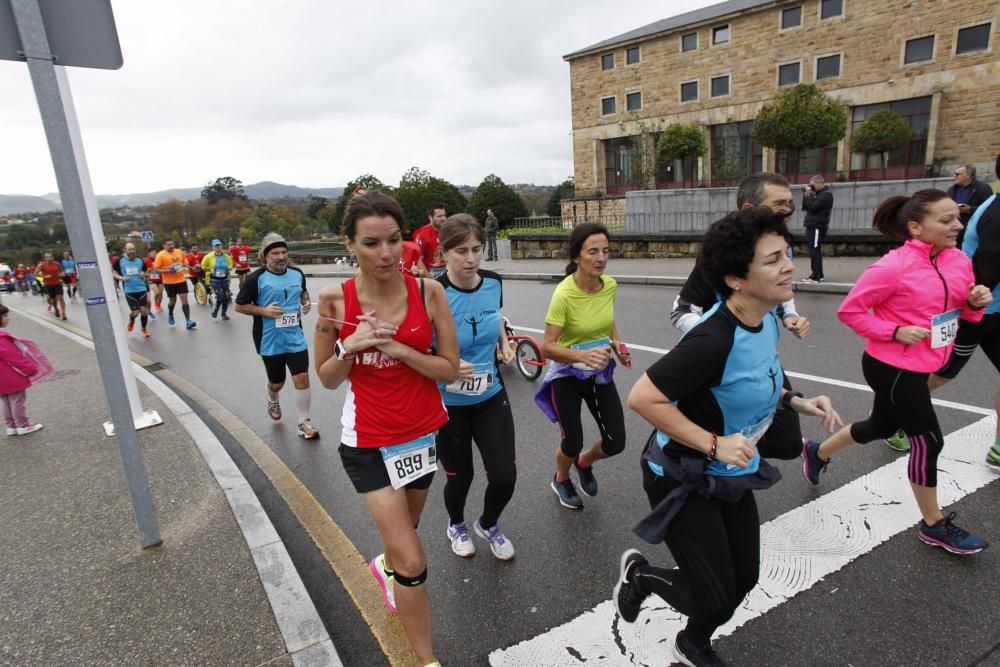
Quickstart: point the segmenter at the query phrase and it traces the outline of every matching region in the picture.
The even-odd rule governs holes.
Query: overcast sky
[[[335,2],[324,0],[112,0],[125,63],[118,72],[70,68],[69,75],[96,193],[121,194],[200,186],[220,176],[234,176],[246,184],[268,180],[308,187],[340,186],[361,173],[371,173],[392,185],[414,164],[456,184],[475,184],[492,171],[508,182],[557,183],[572,173],[569,67],[562,55],[648,23],[710,4],[715,0],[508,0],[504,2],[401,1]],[[57,188],[26,64],[0,60],[0,193],[41,195]]]

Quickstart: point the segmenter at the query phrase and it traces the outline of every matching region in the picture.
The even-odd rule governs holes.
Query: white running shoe
[[[384,554],[379,554],[370,564],[369,568],[373,576],[381,588],[383,593],[384,603],[391,613],[397,613],[394,596],[394,577],[385,573],[384,564]]]
[[[42,429],[43,425],[39,423],[36,423],[30,426],[16,429],[17,435],[24,435],[28,434],[33,433]]]
[[[447,531],[447,535],[450,541],[452,551],[458,556],[465,558],[469,558],[474,556],[476,552],[475,545],[471,539],[468,527],[464,521],[458,524],[449,524]]]
[[[6,435],[9,436],[16,436],[17,434],[17,428],[13,428],[7,427],[6,430]]]
[[[515,555],[515,550],[512,544],[503,533],[498,522],[488,531],[481,527],[481,519],[477,519],[474,523],[474,530],[477,535],[489,542],[491,551],[496,558],[505,561],[513,559]]]

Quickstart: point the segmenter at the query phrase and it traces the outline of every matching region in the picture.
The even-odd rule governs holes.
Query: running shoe
[[[676,636],[674,648],[674,656],[679,663],[691,667],[724,667],[728,664],[712,649],[711,645],[704,647],[696,646],[689,637],[686,630],[681,630]]]
[[[15,436],[19,433],[17,433],[17,428],[6,427],[6,435],[9,436]]]
[[[391,613],[397,613],[394,596],[394,576],[390,574],[386,573],[384,566],[384,554],[380,554],[370,563],[369,568],[376,581],[382,589],[384,603]]]
[[[268,397],[267,402],[267,412],[270,418],[276,421],[281,420],[282,416],[282,412],[279,400],[271,401]]]
[[[148,311],[148,316],[150,320],[156,320],[156,316],[152,309]]]
[[[24,435],[28,434],[33,433],[42,429],[43,425],[39,423],[35,423],[27,427],[21,428],[16,428],[16,435]]]
[[[143,338],[148,338],[151,336],[150,335],[147,329],[142,329],[141,334]]]
[[[626,622],[632,623],[636,620],[645,597],[630,579],[631,572],[634,567],[645,564],[648,562],[637,549],[628,549],[622,555],[620,561],[620,577],[613,590],[612,600],[617,613]]]
[[[58,319],[60,318],[60,312],[58,308],[55,308],[53,312],[54,317]]]
[[[63,312],[60,319],[63,321],[67,321],[67,318],[65,314]]]
[[[988,450],[985,460],[985,463],[989,466],[1000,470],[1000,452],[995,448],[991,446]]]
[[[499,521],[491,529],[487,530],[482,527],[480,518],[474,522],[474,531],[480,537],[488,541],[490,546],[491,551],[496,558],[505,561],[513,559],[515,555],[515,551],[513,545],[502,532]]]
[[[811,276],[800,279],[800,283],[808,284],[812,284],[818,282],[817,280],[816,280]]]
[[[126,330],[127,328],[127,332],[131,333],[134,329],[134,320],[130,320],[127,325]]]
[[[186,323],[186,329],[190,330],[195,328],[197,326],[195,321],[191,320],[187,320]]]
[[[447,530],[447,535],[450,541],[452,551],[458,556],[465,558],[469,558],[474,556],[476,552],[476,548],[470,536],[467,524],[464,521],[458,524],[449,524]]]
[[[318,430],[306,419],[299,423],[297,427],[297,435],[307,440],[319,438]]]
[[[593,497],[597,495],[598,491],[598,484],[593,471],[593,466],[584,468],[578,464],[578,459],[574,459],[573,464],[578,473],[580,486],[581,491],[589,497]]]
[[[175,319],[173,315],[174,314],[168,314],[168,325],[172,327],[173,326],[175,325]]]
[[[227,314],[223,313],[221,317],[222,320],[224,321],[228,321],[231,319]]]
[[[218,312],[217,310],[213,310],[211,314],[211,316],[213,319],[217,318],[218,314]]]
[[[910,450],[911,446],[908,438],[902,430],[897,430],[897,432],[891,436],[883,440],[884,442],[889,448],[899,452],[907,452]]]
[[[977,553],[985,549],[989,544],[983,540],[952,523],[957,513],[951,512],[943,519],[932,526],[928,526],[923,520],[920,521],[918,536],[920,540],[929,545],[940,547],[951,553],[965,555]]]
[[[560,504],[570,509],[583,509],[583,504],[581,499],[577,494],[574,486],[572,480],[568,478],[562,482],[557,482],[554,477],[550,485],[552,489],[558,496]]]
[[[821,460],[818,454],[820,444],[803,437],[803,443],[801,456],[803,461],[802,468],[804,477],[813,485],[818,485],[821,471],[822,473],[830,462]]]
[[[154,308],[157,312],[161,312],[161,314],[164,310],[161,304],[156,304]]]
[[[51,312],[52,310],[52,306],[50,303],[48,306],[48,312]]]

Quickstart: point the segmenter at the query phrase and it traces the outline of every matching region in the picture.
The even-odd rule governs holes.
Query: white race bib
[[[436,462],[435,434],[431,433],[403,444],[381,448],[380,450],[392,487],[398,489],[413,481],[433,472],[437,469]]]
[[[293,311],[291,312],[285,312],[280,316],[275,319],[275,326],[278,328],[285,328],[298,326],[299,322],[299,315],[298,311]]]
[[[241,263],[246,263],[248,258],[246,254],[240,254],[238,257],[238,261]]]
[[[155,280],[160,278],[160,275],[158,271],[151,271],[149,274],[150,279],[151,279]]]
[[[605,337],[597,340],[570,345],[570,349],[575,350],[589,350],[604,347],[611,347],[610,338]],[[580,370],[592,370],[594,369],[585,363],[579,362],[571,365]]]
[[[473,376],[468,379],[458,379],[454,382],[445,386],[445,390],[450,393],[467,396],[477,396],[481,395],[491,388],[494,381],[493,363],[483,363],[474,366]]]
[[[224,278],[228,275],[226,270],[217,270],[215,271],[214,272],[214,276],[218,278]]]
[[[130,266],[126,268],[126,275],[129,276],[135,276],[139,275],[140,272],[138,268]]]
[[[944,347],[952,343],[956,337],[958,328],[959,321],[960,309],[957,308],[933,317],[931,323],[931,348],[937,348]]]

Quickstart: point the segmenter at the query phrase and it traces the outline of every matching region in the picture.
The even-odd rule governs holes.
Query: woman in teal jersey
[[[503,359],[508,365],[514,357],[502,320],[502,282],[498,274],[480,269],[484,239],[483,226],[469,214],[456,214],[446,219],[440,230],[440,246],[447,262],[447,272],[437,279],[444,286],[458,335],[461,361],[458,380],[450,384],[439,384],[450,421],[438,431],[436,443],[439,460],[446,474],[444,498],[449,517],[447,533],[453,552],[460,557],[473,557],[476,551],[464,515],[465,504],[474,476],[472,445],[474,439],[481,454],[487,478],[482,515],[472,523],[474,532],[488,542],[495,557],[504,561],[514,558],[514,547],[501,530],[499,516],[513,495],[516,473],[513,419],[507,395],[498,371],[496,350],[499,342]]]

